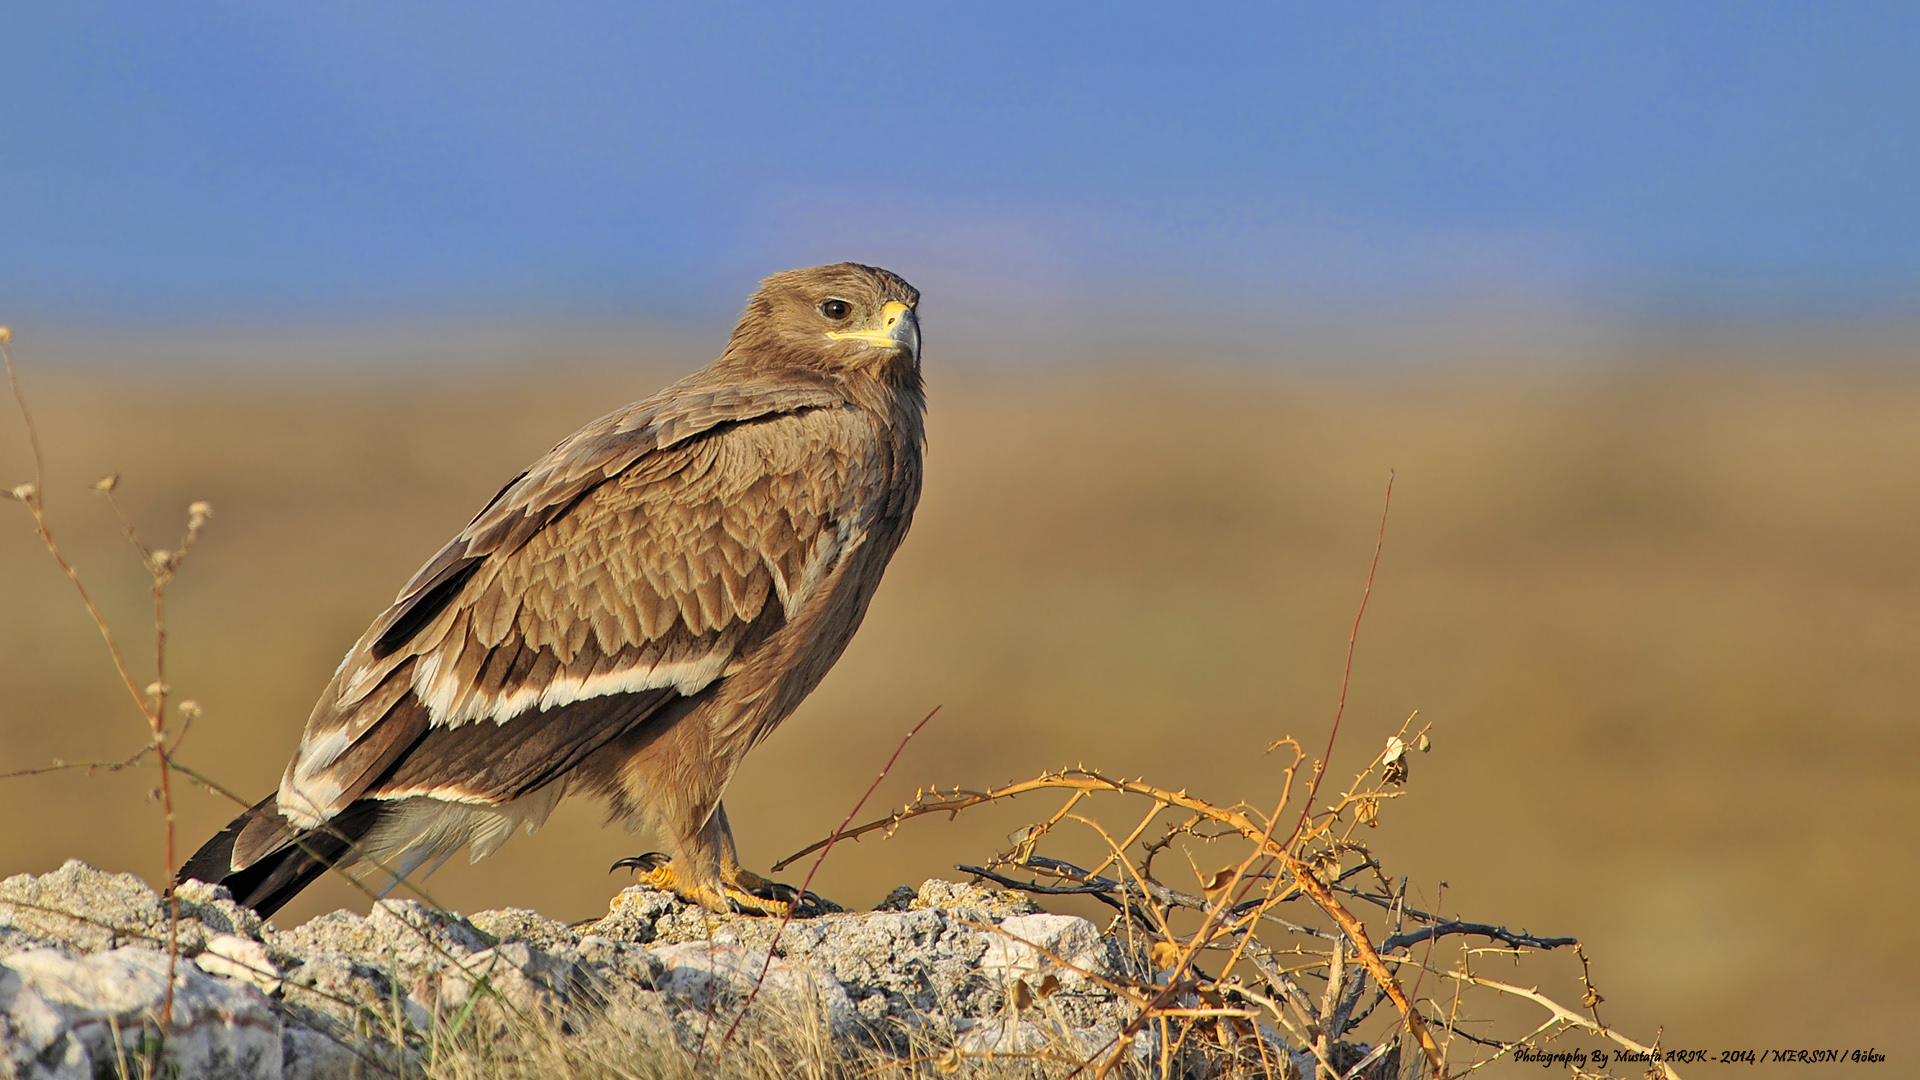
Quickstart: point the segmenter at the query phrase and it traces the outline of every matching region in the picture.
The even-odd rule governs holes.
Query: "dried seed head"
[[[1008,857],[1009,861],[1017,865],[1024,864],[1031,858],[1035,845],[1043,833],[1039,825],[1027,825],[1009,834],[1008,841],[1013,847]]]
[[[189,520],[188,527],[190,533],[198,534],[213,514],[213,510],[209,502],[202,500],[191,503],[188,508]]]
[[[111,494],[116,488],[121,479],[120,474],[114,473],[103,477],[92,485],[92,489],[103,494]]]
[[[1169,970],[1177,961],[1181,952],[1180,946],[1172,942],[1163,940],[1154,943],[1149,951],[1150,964],[1157,970]]]
[[[13,498],[23,502],[31,502],[37,490],[34,484],[26,483],[12,488],[10,493]]]
[[[11,328],[4,326],[0,326],[0,343],[5,343],[10,342],[11,336]]]
[[[198,718],[202,712],[202,707],[197,701],[189,699],[178,703],[177,708],[182,715],[189,719]]]
[[[148,697],[156,699],[163,696],[170,691],[170,687],[162,682],[156,681],[151,683],[145,688],[145,692]]]
[[[149,554],[149,565],[153,570],[163,572],[172,569],[176,556],[172,552],[162,549],[156,549]]]
[[[1416,748],[1422,753],[1428,753],[1431,749],[1431,742],[1427,734],[1423,731],[1418,737],[1416,744]]]
[[[1387,740],[1387,746],[1382,761],[1384,767],[1383,780],[1390,785],[1400,785],[1406,783],[1408,772],[1405,758],[1409,746],[1395,735]]]

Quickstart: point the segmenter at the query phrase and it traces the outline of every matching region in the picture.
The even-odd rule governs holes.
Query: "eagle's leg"
[[[808,917],[844,909],[810,892],[806,893],[761,876],[741,866],[723,806],[717,806],[705,825],[672,856],[656,852],[620,860],[612,868],[638,870],[640,885],[673,892],[681,898],[720,913],[733,912],[764,915]]]
[[[734,840],[723,804],[717,806],[711,820],[718,823],[721,840],[720,855],[720,871],[722,880],[737,893],[744,893],[753,898],[770,914],[786,915],[790,911],[797,918],[843,911],[842,907],[811,892],[805,892],[761,876],[740,866]]]

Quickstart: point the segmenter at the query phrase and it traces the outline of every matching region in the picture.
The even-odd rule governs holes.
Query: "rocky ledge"
[[[342,910],[281,930],[233,903],[223,889],[192,882],[181,888],[171,1030],[162,1051],[182,1076],[313,1078],[414,1072],[430,1049],[466,1029],[474,1013],[544,1024],[572,1039],[612,1025],[625,1041],[715,1047],[760,983],[747,1025],[802,1022],[874,1051],[956,1047],[963,1051],[1097,1053],[1110,1046],[1133,1011],[1105,980],[1148,980],[1139,954],[1084,919],[1041,912],[1021,894],[932,880],[915,890],[902,886],[878,910],[793,921],[715,916],[658,891],[630,887],[597,922],[568,925],[526,910],[497,910],[464,917],[405,900],[383,900],[365,917]],[[147,1049],[168,996],[168,905],[145,882],[71,861],[53,873],[11,877],[0,888],[0,1076],[80,1078],[117,1074]],[[1152,1054],[1150,1033],[1133,1050]]]

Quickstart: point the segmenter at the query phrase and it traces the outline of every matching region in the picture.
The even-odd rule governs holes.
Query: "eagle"
[[[620,861],[649,884],[716,911],[787,912],[818,902],[741,867],[721,796],[744,757],[810,694],[847,647],[910,523],[920,495],[925,437],[917,289],[880,267],[845,263],[773,274],[754,292],[720,356],[704,369],[577,430],[511,481],[419,570],[349,651],[316,704],[278,790],[239,816],[188,859],[177,876],[226,886],[235,900],[266,917],[331,868],[360,867],[363,881],[382,894],[467,848],[475,862],[497,850],[517,827],[534,832],[567,794],[604,799],[612,820],[652,828],[671,850]]]

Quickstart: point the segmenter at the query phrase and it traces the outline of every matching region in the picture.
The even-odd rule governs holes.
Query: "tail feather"
[[[181,867],[175,883],[191,879],[226,886],[236,902],[265,917],[272,915],[308,885],[335,866],[354,862],[358,856],[357,845],[379,822],[386,805],[370,800],[354,803],[319,829],[302,830],[290,824],[280,813],[275,796],[271,795],[240,815],[207,842]],[[234,847],[250,824],[257,832],[263,822],[277,830],[283,841],[241,869],[234,869]]]

